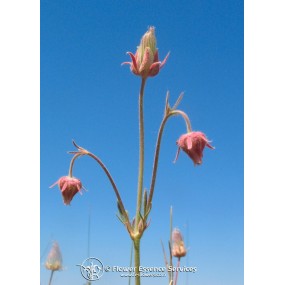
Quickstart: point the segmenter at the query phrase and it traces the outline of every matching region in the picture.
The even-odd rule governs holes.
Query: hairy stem
[[[163,243],[161,240],[162,249],[164,258],[164,262],[165,262],[166,269],[168,269],[169,266],[166,254]],[[166,270],[168,271],[169,283],[170,283],[172,279],[171,278],[171,271],[169,270],[170,271]]]
[[[118,190],[116,185],[110,173],[102,161],[95,155],[84,149],[80,148],[80,151],[74,155],[74,156],[72,159],[70,164],[69,175],[72,176],[72,172],[75,160],[79,157],[83,155],[87,155],[94,159],[101,167],[104,171],[108,178],[112,186],[116,196],[121,209],[125,218],[126,224],[127,227],[129,232],[130,232],[131,227],[128,216]]]
[[[139,99],[139,164],[138,177],[137,198],[136,216],[135,221],[135,234],[139,233],[138,232],[138,227],[140,219],[140,215],[142,199],[143,180],[144,168],[144,120],[143,103],[144,89],[146,81],[146,78],[142,78],[141,86],[140,90]]]
[[[139,269],[140,265],[140,238],[138,238],[134,240],[134,254],[135,270],[135,285],[140,285],[140,273]]]
[[[144,91],[146,80],[146,78],[142,78],[139,97],[139,163],[138,176],[137,199],[136,215],[135,222],[135,230],[134,232],[135,236],[133,240],[134,244],[134,250],[135,272],[135,285],[140,285],[140,273],[139,269],[140,263],[140,243],[141,233],[139,231],[140,214],[142,201],[143,184],[144,164],[144,120],[143,103]]]
[[[47,284],[51,285],[52,280],[54,272],[54,270],[51,270],[51,275],[50,276],[49,283]]]
[[[172,205],[170,208],[170,231],[169,244],[170,260],[170,264],[171,268],[173,266],[172,249],[172,243],[171,245],[172,239],[173,224],[173,220],[172,215],[173,217]],[[173,271],[171,271],[170,276],[170,281],[174,282],[173,281]]]
[[[179,270],[177,269],[175,279],[174,285],[177,285],[178,276]],[[180,258],[179,256],[177,264],[177,268],[180,266]]]
[[[181,115],[185,121],[187,130],[187,132],[191,132],[192,130],[192,129],[191,125],[190,120],[186,113],[180,110],[175,110],[170,112],[172,113],[170,114],[175,115]]]
[[[158,164],[160,149],[161,141],[164,128],[165,125],[168,119],[172,116],[177,115],[181,115],[185,121],[186,127],[188,132],[191,132],[192,130],[190,121],[187,115],[187,114],[180,110],[174,110],[169,112],[169,113],[165,115],[160,126],[158,134],[156,146],[155,153],[153,168],[152,177],[151,181],[150,192],[148,200],[148,207],[152,206],[151,205],[154,191],[156,179]]]
[[[83,154],[80,153],[78,153],[74,155],[70,163],[69,172],[69,176],[72,177],[72,173],[75,160]]]
[[[166,115],[168,116],[165,116],[160,126],[156,145],[154,162],[153,167],[152,179],[151,181],[150,192],[148,200],[148,205],[150,208],[154,190],[155,184],[157,171],[159,154],[160,150],[161,139],[162,137],[164,127],[170,115]]]
[[[119,204],[120,204],[122,210],[124,215],[127,222],[127,226],[130,228],[131,227],[129,221],[128,216],[127,214],[123,203],[116,185],[110,173],[106,167],[100,159],[92,153],[88,152],[87,151],[87,155],[91,157],[98,162],[98,163],[104,171],[108,178],[113,188]]]
[[[130,269],[133,265],[133,253],[134,245],[133,247],[133,242],[132,240],[131,247],[130,262]],[[131,285],[131,276],[129,276],[128,285]]]

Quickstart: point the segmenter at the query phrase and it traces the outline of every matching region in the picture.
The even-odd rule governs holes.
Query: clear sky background
[[[181,91],[186,92],[179,108],[189,114],[193,129],[205,132],[216,150],[205,149],[202,166],[194,167],[192,162],[182,151],[177,162],[173,163],[177,149],[176,141],[181,134],[185,133],[185,124],[181,118],[172,118],[166,126],[163,137],[150,226],[143,235],[141,250],[141,263],[145,266],[164,266],[160,239],[166,246],[169,236],[169,208],[173,205],[173,226],[180,228],[190,249],[186,257],[182,259],[182,265],[196,266],[198,270],[195,274],[180,274],[178,284],[243,285],[243,229],[244,183],[243,90],[243,1],[234,0],[202,1],[50,1],[41,0],[41,180],[40,184],[41,216],[40,252],[41,256],[41,284],[47,284],[50,272],[44,268],[45,259],[53,240],[57,240],[62,251],[64,270],[55,273],[53,284],[84,284],[77,265],[87,258],[88,218],[91,212],[90,255],[98,258],[106,265],[128,266],[131,242],[127,233],[116,217],[116,200],[110,184],[100,167],[87,156],[75,161],[74,176],[79,177],[88,192],[75,196],[70,206],[64,206],[58,188],[48,189],[60,176],[67,175],[71,156],[67,151],[74,150],[72,140],[99,156],[108,167],[116,182],[126,207],[131,216],[135,215],[138,158],[138,119],[137,106],[140,78],[131,73],[128,66],[121,66],[121,62],[128,61],[127,51],[135,52],[141,37],[150,25],[155,26],[158,46],[161,60],[170,51],[169,60],[158,76],[148,79],[145,91],[145,187],[149,187],[157,132],[163,115],[166,91],[170,91],[170,103],[174,103]],[[106,272],[97,284],[126,284],[127,280]],[[167,284],[167,278],[144,278],[142,284]]]

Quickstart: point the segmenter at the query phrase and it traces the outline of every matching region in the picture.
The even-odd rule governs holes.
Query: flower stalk
[[[140,273],[139,269],[140,265],[140,240],[141,238],[139,237],[134,240],[134,255],[135,271],[135,285],[140,285]]]
[[[138,234],[138,227],[140,220],[141,209],[142,201],[142,197],[144,169],[144,115],[143,104],[144,90],[146,82],[146,78],[142,78],[140,91],[139,98],[139,163],[138,178],[137,199],[136,213],[135,224],[135,234]]]
[[[134,243],[134,251],[135,273],[135,284],[140,285],[140,274],[139,270],[140,264],[140,240],[144,230],[140,231],[139,226],[141,219],[141,210],[142,200],[144,169],[144,113],[143,106],[144,90],[146,82],[146,78],[142,78],[140,91],[139,98],[139,162],[138,177],[137,200],[136,212],[135,223],[134,236],[135,234]]]
[[[177,270],[175,277],[174,285],[177,285],[178,277],[179,270]],[[177,268],[181,267],[180,266],[180,258],[179,256],[177,263]]]
[[[159,130],[156,144],[155,153],[154,159],[152,176],[151,180],[150,191],[148,201],[148,207],[151,207],[155,186],[159,157],[160,149],[162,136],[164,129],[166,123],[169,118],[176,115],[181,115],[185,121],[187,131],[191,132],[192,128],[191,127],[190,119],[188,118],[187,114],[182,111],[178,110],[174,110],[170,108],[168,108],[164,115],[164,117],[161,123]]]
[[[120,210],[124,218],[124,223],[126,226],[129,233],[131,234],[131,226],[128,215],[126,211],[118,189],[114,180],[112,176],[107,168],[100,158],[95,155],[87,150],[79,146],[73,141],[74,146],[79,150],[75,152],[73,151],[69,152],[73,154],[75,154],[74,155],[70,164],[70,166],[69,173],[72,174],[73,167],[75,161],[78,157],[86,155],[91,157],[92,158],[98,163],[105,173],[109,180],[112,186],[115,193]]]
[[[75,160],[79,157],[83,155],[80,151],[79,153],[76,153],[71,160],[69,170],[69,176],[72,177],[73,172],[73,168]]]
[[[47,284],[51,285],[52,280],[54,272],[55,272],[55,270],[51,270],[51,275],[50,276],[49,283]]]

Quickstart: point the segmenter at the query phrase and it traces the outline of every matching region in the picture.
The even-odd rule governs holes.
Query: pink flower
[[[74,177],[68,176],[63,176],[56,182],[52,185],[49,187],[51,188],[58,184],[59,188],[61,191],[65,205],[70,205],[70,203],[74,196],[75,196],[79,191],[81,195],[81,191],[82,187],[84,189],[80,180]]]
[[[175,228],[172,232],[172,256],[180,258],[185,256],[187,252],[187,251],[184,244],[182,235],[179,229]]]
[[[162,62],[159,61],[158,50],[156,47],[155,27],[150,27],[144,35],[141,40],[141,42],[136,51],[135,55],[130,52],[126,53],[130,55],[132,62],[125,62],[122,64],[130,64],[130,68],[132,72],[136,75],[146,78],[150,76],[152,77],[158,74],[160,70],[166,62],[169,55],[169,52]]]
[[[180,148],[185,152],[187,153],[189,157],[193,160],[194,164],[194,165],[198,165],[202,163],[203,151],[205,147],[206,146],[212,149],[215,149],[208,143],[210,142],[206,137],[204,133],[200,132],[191,132],[181,136],[177,141],[176,144],[179,146],[175,160],[176,161],[178,157],[180,149]]]
[[[57,242],[54,242],[50,251],[48,255],[47,259],[45,263],[45,267],[49,270],[56,271],[62,269],[62,257],[59,246]]]

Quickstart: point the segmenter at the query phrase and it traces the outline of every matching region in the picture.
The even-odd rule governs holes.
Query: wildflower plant
[[[175,116],[180,116],[184,119],[186,127],[186,133],[181,136],[177,141],[178,149],[176,159],[181,148],[192,160],[195,165],[201,165],[203,153],[205,146],[213,149],[209,141],[204,133],[192,131],[190,120],[187,114],[178,108],[183,96],[182,92],[174,105],[170,107],[169,100],[169,92],[167,92],[163,118],[159,127],[154,155],[153,167],[150,186],[144,192],[144,149],[144,138],[145,134],[144,127],[144,91],[148,78],[157,76],[165,65],[169,56],[169,52],[165,57],[163,61],[159,60],[158,50],[156,44],[155,28],[151,26],[141,39],[140,43],[135,53],[127,52],[131,60],[130,62],[123,62],[122,65],[130,65],[131,72],[137,76],[141,77],[141,84],[139,94],[139,153],[138,174],[137,193],[136,210],[135,217],[131,219],[113,177],[106,166],[99,157],[88,150],[80,146],[73,140],[76,150],[70,152],[73,156],[70,164],[68,176],[63,176],[56,182],[52,186],[58,185],[65,205],[69,205],[73,197],[84,188],[81,181],[73,176],[73,167],[77,158],[87,156],[95,160],[104,171],[110,182],[114,191],[117,202],[118,212],[117,216],[128,232],[133,244],[134,252],[135,278],[135,284],[140,285],[140,274],[139,270],[140,262],[140,243],[143,235],[149,224],[149,216],[151,212],[159,159],[161,142],[164,128],[169,119]]]

